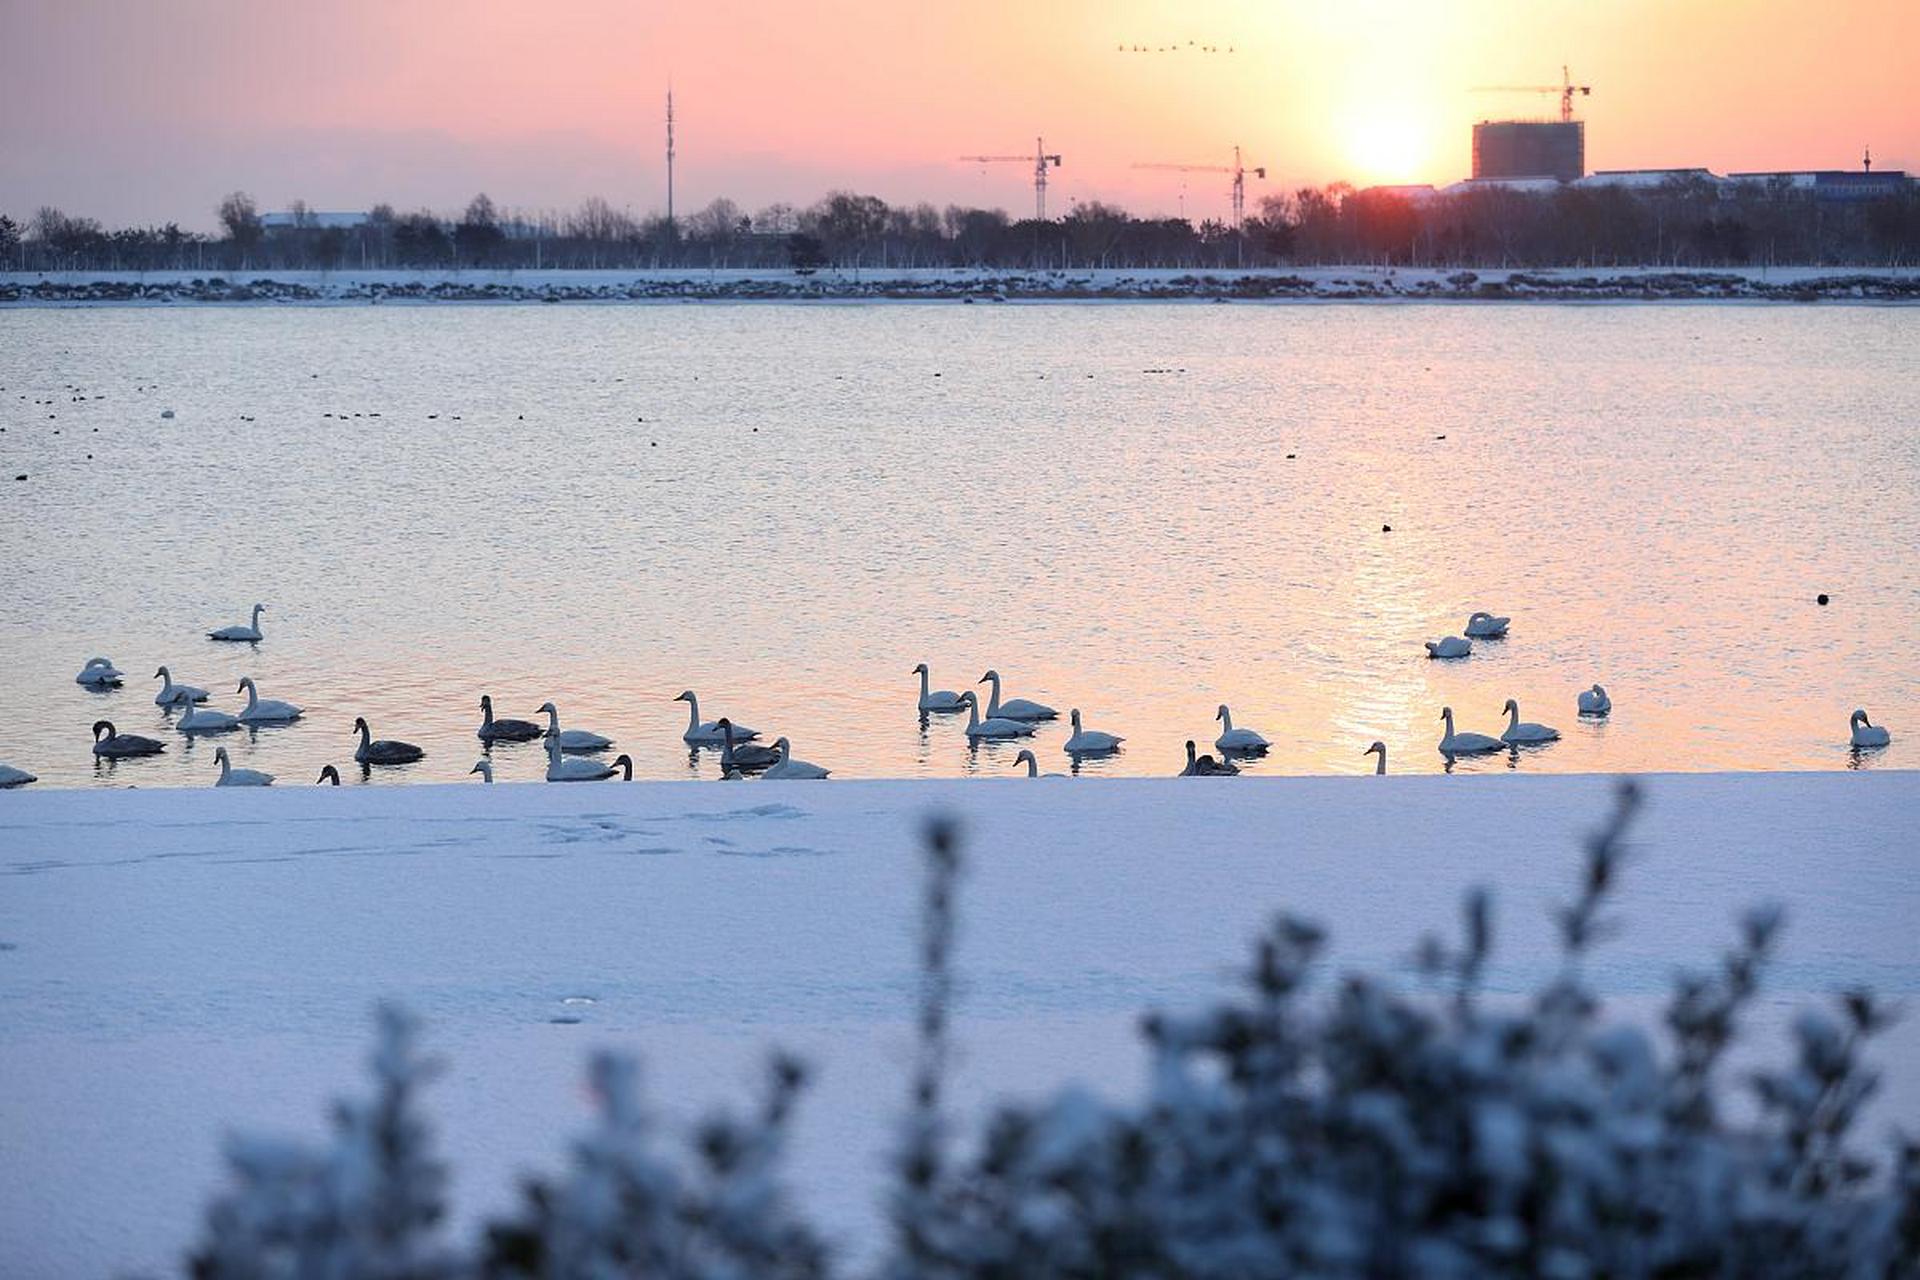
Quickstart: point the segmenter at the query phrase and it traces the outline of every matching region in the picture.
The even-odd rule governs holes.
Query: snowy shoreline
[[[426,1101],[455,1169],[455,1216],[464,1223],[509,1203],[522,1173],[555,1168],[588,1113],[579,1080],[588,1049],[611,1044],[641,1051],[653,1103],[681,1120],[720,1099],[739,1099],[769,1046],[797,1049],[819,1072],[800,1109],[793,1164],[803,1198],[855,1253],[875,1242],[880,1162],[904,1100],[921,823],[935,810],[959,815],[966,838],[960,901],[959,1107],[1079,1080],[1116,1097],[1138,1092],[1137,1014],[1150,1007],[1193,1007],[1226,988],[1256,927],[1283,906],[1332,929],[1332,967],[1398,973],[1421,931],[1454,929],[1460,891],[1477,882],[1497,888],[1496,992],[1522,990],[1557,963],[1547,908],[1572,892],[1579,840],[1608,807],[1608,776],[1027,780],[742,785],[286,787],[261,792],[30,790],[0,796],[0,1020],[0,1144],[21,1156],[0,1163],[0,1257],[16,1277],[173,1272],[219,1174],[219,1139],[232,1128],[318,1133],[326,1100],[357,1086],[375,999],[395,996],[425,1016],[426,1046],[451,1068]],[[1735,912],[1759,900],[1786,904],[1788,932],[1749,1037],[1772,1049],[1793,1010],[1857,982],[1896,1000],[1920,995],[1920,853],[1907,835],[1920,819],[1920,771],[1651,775],[1618,909],[1625,932],[1600,950],[1591,978],[1616,1008],[1649,1021],[1677,966],[1710,963],[1732,936]],[[1909,1017],[1873,1053],[1887,1080],[1870,1126],[1920,1116],[1920,1027]]]
[[[1920,268],[1752,268],[1687,271],[1659,268],[1478,270],[1354,266],[1250,270],[1108,269],[1033,271],[953,269],[835,269],[804,275],[787,270],[301,271],[0,273],[0,307],[92,305],[342,305],[457,303],[833,302],[1212,301],[1282,302],[1441,301],[1703,302],[1707,301],[1920,303]]]

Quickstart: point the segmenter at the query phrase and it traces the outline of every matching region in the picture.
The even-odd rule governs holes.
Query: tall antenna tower
[[[675,154],[673,91],[670,83],[667,91],[665,124],[666,128],[666,218],[669,229],[674,228],[674,178],[673,174]]]

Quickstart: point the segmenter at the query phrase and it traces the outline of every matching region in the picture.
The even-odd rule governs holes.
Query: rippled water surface
[[[1009,772],[1017,745],[968,750],[961,719],[917,716],[912,665],[930,662],[937,687],[963,689],[997,666],[1007,690],[1062,710],[1033,742],[1045,769],[1064,769],[1067,708],[1128,743],[1084,772],[1172,773],[1188,737],[1211,743],[1217,703],[1276,743],[1254,773],[1358,772],[1377,737],[1396,771],[1435,771],[1441,705],[1468,727],[1497,733],[1505,698],[1564,733],[1554,746],[1459,764],[1460,771],[1913,767],[1920,720],[1920,312],[1880,307],[901,305],[26,310],[0,311],[0,650],[7,660],[0,757],[54,785],[194,785],[212,779],[214,739],[187,742],[151,702],[160,662],[234,711],[240,675],[308,709],[296,725],[228,739],[237,761],[306,784],[324,763],[350,763],[353,717],[427,748],[422,765],[375,773],[374,782],[462,778],[477,757],[478,695],[519,717],[553,697],[570,724],[613,735],[644,777],[715,776],[716,756],[684,748],[682,688],[847,777]],[[1458,631],[1475,607],[1513,616],[1511,635],[1454,664],[1428,661],[1420,642]],[[162,758],[96,767],[88,727],[98,717],[170,742]],[[1861,704],[1894,729],[1890,749],[1850,753],[1846,717]],[[92,654],[111,656],[131,677],[119,692],[88,694],[72,678]],[[206,641],[258,599],[269,607],[258,647]],[[540,777],[537,746],[495,748],[501,779]],[[1581,722],[1574,694],[1597,679],[1615,698],[1609,721]]]

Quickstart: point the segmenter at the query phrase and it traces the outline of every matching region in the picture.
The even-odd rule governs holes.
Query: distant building
[[[285,211],[264,213],[259,218],[263,229],[271,231],[299,228],[328,229],[354,229],[368,225],[372,219],[366,212]]]
[[[1413,204],[1421,204],[1436,198],[1439,193],[1432,184],[1390,184],[1367,187],[1355,193],[1361,197],[1379,197],[1401,199]]]
[[[1482,121],[1473,127],[1473,179],[1549,178],[1564,182],[1580,178],[1585,174],[1584,121]]]
[[[1615,187],[1637,189],[1656,189],[1672,185],[1690,185],[1720,189],[1728,186],[1728,180],[1715,175],[1705,168],[1657,168],[1659,169],[1602,170],[1577,180],[1574,185],[1583,188]]]
[[[1914,188],[1914,182],[1903,170],[1837,170],[1742,172],[1728,174],[1730,182],[1793,194],[1808,195],[1820,201],[1856,201],[1909,194]]]
[[[1485,191],[1504,191],[1531,194],[1544,194],[1560,190],[1566,184],[1554,177],[1516,177],[1508,178],[1490,177],[1462,180],[1446,187],[1439,193],[1450,197]]]

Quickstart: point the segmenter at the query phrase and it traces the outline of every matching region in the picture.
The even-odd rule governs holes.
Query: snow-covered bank
[[[1101,269],[1037,270],[917,268],[834,269],[804,274],[783,270],[712,269],[491,271],[419,269],[365,271],[0,273],[0,305],[247,303],[770,301],[924,300],[928,301],[1187,300],[1689,301],[1695,300],[1920,302],[1920,267],[1670,269],[1645,267],[1479,270],[1352,266],[1254,269]]]
[[[218,792],[26,792],[0,797],[0,944],[0,1147],[0,1269],[16,1276],[171,1269],[218,1174],[217,1137],[226,1125],[316,1130],[322,1101],[353,1082],[373,999],[396,995],[420,1010],[452,1070],[429,1098],[455,1164],[461,1214],[502,1205],[529,1159],[552,1165],[585,1111],[577,1082],[588,1045],[629,1044],[645,1053],[656,1096],[684,1109],[741,1091],[763,1047],[777,1040],[813,1059],[821,1081],[801,1107],[796,1170],[811,1205],[852,1240],[871,1232],[878,1160],[904,1091],[918,823],[933,808],[961,814],[968,835],[960,949],[962,1104],[1078,1078],[1115,1093],[1134,1087],[1133,1016],[1144,1007],[1193,1004],[1222,990],[1258,922],[1282,905],[1331,926],[1336,965],[1394,969],[1422,930],[1450,925],[1460,889],[1478,881],[1499,887],[1497,990],[1530,984],[1555,956],[1545,907],[1571,890],[1575,839],[1605,808],[1606,778],[1509,776],[1126,781],[464,787]],[[1739,905],[1777,898],[1791,913],[1781,966],[1769,976],[1771,1035],[1785,1010],[1832,989],[1863,982],[1894,998],[1920,993],[1919,773],[1655,776],[1619,908],[1627,932],[1603,949],[1594,983],[1630,1006],[1661,993],[1674,968],[1718,954]],[[1880,1046],[1885,1115],[1911,1121],[1920,1107],[1920,1035],[1909,1021]]]

